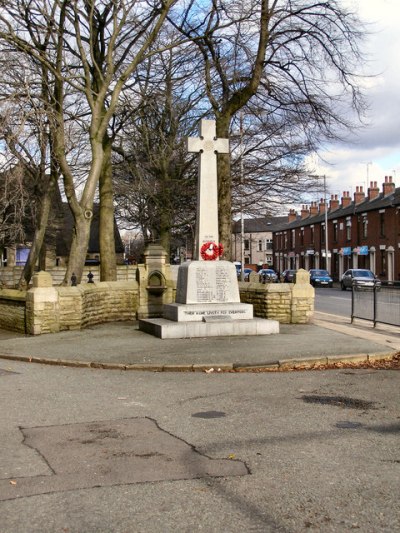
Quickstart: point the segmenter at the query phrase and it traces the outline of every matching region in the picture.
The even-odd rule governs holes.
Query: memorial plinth
[[[218,260],[223,251],[218,236],[218,216],[217,155],[229,153],[229,139],[217,139],[215,121],[202,119],[199,138],[188,138],[188,151],[200,154],[196,231],[196,261],[184,264],[179,268],[175,303],[163,305],[163,318],[139,320],[139,329],[161,338],[181,338],[240,335],[264,335],[279,332],[279,322],[271,320],[253,318],[253,305],[241,303],[237,278],[236,268],[233,263]]]
[[[163,318],[148,319],[139,321],[139,329],[160,338],[185,338],[246,335],[265,335],[279,333],[279,322],[253,317],[253,305],[240,302],[239,290],[235,265],[226,261],[194,261],[179,266],[176,297],[176,302],[164,305]]]

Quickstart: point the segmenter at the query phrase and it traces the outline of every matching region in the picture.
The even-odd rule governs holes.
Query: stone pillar
[[[27,334],[36,335],[47,333],[52,333],[60,331],[59,314],[59,304],[58,291],[53,287],[52,276],[47,272],[41,271],[33,275],[33,287],[27,292],[26,299],[26,324]]]
[[[166,260],[167,254],[161,245],[153,244],[149,244],[144,253],[144,264],[139,264],[137,270],[137,279],[139,286],[139,306],[137,314],[138,319],[163,317],[163,306],[174,301],[173,293],[173,286],[170,265]]]
[[[310,273],[300,268],[296,274],[295,282],[292,287],[291,316],[291,323],[306,323],[310,322],[314,312],[315,289],[310,285]]]

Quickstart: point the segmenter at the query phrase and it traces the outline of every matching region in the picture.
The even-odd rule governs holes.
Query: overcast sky
[[[391,175],[397,186],[400,186],[400,0],[343,0],[344,3],[356,7],[361,18],[368,23],[373,23],[371,27],[373,34],[367,38],[366,45],[370,60],[368,67],[370,72],[379,74],[372,79],[368,80],[366,92],[369,108],[367,116],[368,126],[350,138],[353,142],[326,147],[330,149],[321,151],[322,159],[315,157],[311,161],[318,174],[326,174],[329,192],[342,195],[343,191],[348,190],[353,193],[357,185],[363,185],[365,190],[370,181],[377,181],[380,189],[386,175]],[[322,161],[327,160],[329,164]]]

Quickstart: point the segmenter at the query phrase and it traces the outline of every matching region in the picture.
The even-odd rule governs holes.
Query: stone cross
[[[217,153],[229,153],[229,139],[217,139],[216,135],[215,120],[202,120],[200,127],[200,138],[187,138],[187,151],[191,153],[200,152],[200,157],[198,187],[197,210],[196,237],[196,247],[195,260],[202,260],[200,252],[202,245],[206,242],[214,242],[219,245],[218,228],[218,195],[217,172]]]

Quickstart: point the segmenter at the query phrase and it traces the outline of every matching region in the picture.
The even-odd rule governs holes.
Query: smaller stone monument
[[[175,303],[164,305],[163,318],[139,320],[139,329],[162,338],[181,338],[241,335],[261,335],[279,332],[279,322],[271,320],[253,318],[253,305],[241,303],[240,299],[236,268],[232,262],[219,260],[223,252],[222,246],[219,242],[218,229],[217,154],[229,152],[229,143],[227,139],[216,139],[215,122],[211,120],[201,120],[200,138],[188,138],[188,152],[200,152],[197,211],[196,238],[196,260],[184,264],[179,267]]]

